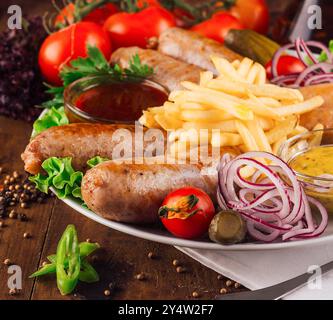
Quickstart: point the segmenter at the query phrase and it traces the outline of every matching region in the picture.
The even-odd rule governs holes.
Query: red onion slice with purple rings
[[[264,152],[248,152],[232,159],[229,155],[224,155],[218,168],[218,186],[217,197],[219,205],[223,209],[231,209],[237,211],[242,214],[247,223],[249,235],[260,241],[269,242],[278,240],[289,241],[316,237],[322,234],[326,228],[328,223],[328,216],[327,211],[323,205],[315,199],[307,196],[300,182],[298,181],[294,172],[283,160],[272,154]],[[247,180],[241,176],[241,169],[245,167],[250,167],[256,170],[250,179]],[[319,223],[317,224],[313,216],[311,209],[310,204],[317,209],[321,218]],[[269,165],[261,162],[264,159]]]

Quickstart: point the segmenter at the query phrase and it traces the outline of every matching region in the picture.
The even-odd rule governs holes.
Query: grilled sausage
[[[112,54],[111,61],[113,64],[117,63],[123,68],[129,67],[129,62],[134,55],[138,54],[142,63],[146,64],[154,68],[154,74],[151,79],[159,83],[170,91],[181,89],[180,83],[185,80],[197,83],[199,80],[201,68],[176,60],[171,57],[166,56],[154,50],[145,49],[141,49],[137,47],[131,47],[127,48],[121,48],[117,50]]]
[[[182,187],[189,186],[200,188],[210,195],[214,200],[216,196],[217,180],[217,175],[201,175],[201,166],[188,164],[182,165],[158,164],[118,164],[113,161],[109,161],[98,165],[87,172],[83,179],[81,189],[83,199],[89,208],[94,212],[105,218],[117,221],[130,223],[147,224],[156,222],[158,219],[158,210],[167,194],[172,191]]]
[[[203,69],[212,71],[212,72],[216,73],[216,69],[211,61],[211,56],[214,55],[222,57],[231,62],[237,59],[242,60],[241,56],[227,48],[220,43],[214,40],[206,38],[194,32],[178,28],[169,28],[160,35],[159,40],[158,51],[174,58],[197,66]]]
[[[312,111],[305,114],[301,115],[300,124],[311,130],[317,123],[323,124],[325,128],[333,128],[333,84],[319,84],[321,85],[316,85],[305,87],[300,89],[305,99],[308,99],[318,95],[322,96],[324,100],[324,104],[320,107]]]
[[[135,147],[135,129],[134,125],[116,125],[98,124],[79,123],[75,124],[71,124],[58,127],[53,127],[43,132],[36,137],[29,143],[21,157],[25,164],[25,170],[32,174],[38,174],[41,170],[42,162],[50,157],[72,157],[72,162],[74,169],[82,171],[87,169],[87,161],[93,157],[98,156],[114,159],[113,152],[118,145],[120,149],[132,150],[134,157]],[[125,134],[132,135],[131,139],[120,138],[119,136],[113,134],[119,129],[125,129],[129,131],[118,131],[119,135]],[[154,141],[143,141],[143,151],[153,145]],[[156,155],[152,151],[153,156]]]

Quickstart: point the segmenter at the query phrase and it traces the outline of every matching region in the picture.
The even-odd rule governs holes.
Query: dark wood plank
[[[11,260],[13,264],[20,266],[23,274],[22,293],[12,298],[22,299],[26,299],[30,298],[33,285],[33,281],[28,279],[29,274],[33,272],[39,264],[40,256],[44,242],[50,215],[55,201],[50,199],[46,204],[34,205],[30,208],[26,209],[12,207],[19,213],[25,213],[30,219],[26,222],[22,222],[17,219],[0,219],[5,225],[0,231],[0,299],[5,299],[9,298],[9,290],[7,286],[8,277],[11,276],[7,274],[8,267],[2,263],[7,258]],[[4,168],[4,172],[0,176],[0,184],[3,182],[5,175],[15,170],[19,171],[23,174],[23,166],[20,155],[28,141],[31,130],[31,125],[1,117],[0,118],[0,166]],[[26,232],[32,233],[32,239],[24,239],[22,235]]]
[[[226,279],[218,280],[217,274],[186,256],[171,246],[164,245],[140,239],[123,234],[98,224],[82,216],[58,200],[51,218],[49,229],[42,256],[45,260],[47,255],[55,252],[57,243],[62,232],[69,223],[76,224],[80,240],[83,241],[88,238],[99,243],[103,247],[95,254],[94,264],[101,277],[100,282],[88,285],[80,284],[77,289],[76,296],[61,297],[56,287],[54,277],[46,277],[37,281],[33,294],[31,299],[107,299],[103,294],[111,282],[116,286],[109,298],[126,300],[133,299],[191,299],[193,290],[200,293],[200,298],[210,299],[214,297],[225,284]],[[177,273],[171,262],[175,259],[179,260],[186,269],[186,273]],[[134,276],[142,272],[146,273],[147,279],[143,281],[136,280]],[[148,258],[149,251],[154,253],[158,256],[154,259]]]

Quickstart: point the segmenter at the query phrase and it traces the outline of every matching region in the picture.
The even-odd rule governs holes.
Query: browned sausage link
[[[320,107],[312,111],[305,114],[301,115],[301,119],[300,124],[304,126],[310,130],[318,123],[322,124],[327,128],[333,128],[333,84],[321,84],[319,85],[309,86],[300,89],[305,99],[308,99],[318,95],[322,96],[324,100],[324,104]]]
[[[40,172],[42,162],[50,157],[72,157],[72,161],[73,167],[77,170],[85,170],[87,166],[86,162],[90,159],[98,155],[104,157],[112,159],[114,148],[121,143],[124,148],[126,143],[130,144],[125,149],[135,151],[134,145],[135,141],[135,129],[134,125],[117,125],[97,124],[79,123],[50,128],[36,137],[29,143],[21,157],[25,164],[25,170],[32,174],[36,174]],[[113,134],[119,129],[126,129],[128,134],[132,134],[132,139],[118,139]],[[147,149],[152,142],[147,142],[143,141],[143,149]],[[120,135],[124,131],[119,131]]]
[[[155,223],[158,219],[157,211],[163,200],[168,193],[181,187],[190,186],[200,188],[206,192],[215,200],[217,181],[216,176],[207,176],[201,175],[201,167],[197,165],[140,164],[118,164],[112,161],[101,164],[88,171],[83,179],[81,188],[84,201],[92,211],[107,219],[130,223]]]
[[[202,69],[196,66],[185,63],[164,55],[154,50],[145,49],[141,49],[137,47],[131,47],[127,48],[121,48],[117,50],[112,54],[111,61],[113,64],[117,63],[123,68],[129,67],[129,62],[134,55],[138,54],[142,63],[146,64],[154,68],[154,74],[151,79],[158,82],[170,91],[177,90],[181,88],[180,82],[185,81],[191,81],[196,83],[199,81],[200,73]]]
[[[212,71],[212,72],[216,73],[216,69],[211,61],[211,56],[216,55],[224,58],[231,62],[237,59],[243,59],[240,55],[227,48],[217,41],[209,39],[188,30],[177,28],[170,28],[162,33],[159,38],[159,42],[158,51],[164,54],[180,60],[197,66],[203,69]]]

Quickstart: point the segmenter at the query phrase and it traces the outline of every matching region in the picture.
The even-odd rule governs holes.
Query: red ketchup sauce
[[[158,106],[162,105],[168,98],[167,92],[153,86],[148,83],[140,82],[125,82],[121,83],[103,84],[87,90],[82,93],[76,98],[75,107],[95,118],[113,121],[134,121],[139,119],[142,114],[142,111],[149,107]]]

